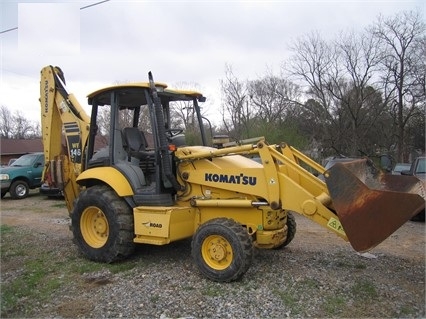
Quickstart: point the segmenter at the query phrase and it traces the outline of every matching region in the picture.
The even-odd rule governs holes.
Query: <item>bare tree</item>
[[[303,110],[301,114],[302,120],[305,124],[300,128],[304,133],[310,135],[309,140],[316,140],[327,147],[335,147],[340,141],[334,131],[339,127],[335,116],[339,107],[338,103],[330,90],[338,83],[337,79],[332,80],[332,76],[340,75],[339,69],[336,69],[337,66],[338,56],[332,43],[327,43],[318,32],[313,32],[297,40],[291,45],[290,49],[293,53],[287,64],[284,65],[284,72],[288,73],[290,78],[296,81],[304,91],[304,94],[307,99],[304,103],[299,100],[299,105]]]
[[[192,101],[176,101],[170,103],[171,114],[173,127],[177,128],[180,127],[186,130],[191,129],[193,125],[195,118],[195,113],[192,107]],[[194,91],[198,91],[199,86],[197,83],[181,82],[177,83],[175,87],[179,90]]]
[[[296,101],[300,99],[300,91],[298,86],[280,76],[273,75],[270,70],[266,75],[256,80],[248,81],[247,84],[248,92],[250,97],[249,102],[252,119],[251,134],[254,135],[264,136],[271,142],[277,142],[285,141],[294,144],[293,136],[300,135],[298,126],[299,122],[294,120],[300,112],[300,107]]]
[[[13,134],[14,120],[11,112],[6,106],[2,105],[0,108],[0,133],[1,137],[8,138],[12,138]]]
[[[411,119],[420,116],[424,116],[425,94],[425,37],[426,27],[420,12],[403,12],[389,18],[379,17],[378,21],[370,28],[370,32],[375,38],[382,51],[382,78],[384,90],[386,98],[390,100],[392,111],[397,127],[397,156],[399,161],[407,160],[408,152],[406,146],[406,129]]]
[[[293,83],[282,78],[268,73],[266,76],[260,79],[248,82],[248,88],[250,99],[250,104],[253,105],[252,111],[262,120],[268,123],[273,123],[282,124],[286,119],[287,115],[290,115],[295,112],[294,101],[298,99],[300,95],[297,86]]]
[[[307,95],[318,101],[317,105],[322,110],[316,112],[318,116],[322,116],[318,120],[326,122],[333,120],[332,112],[336,109],[336,105],[332,95],[329,90],[332,83],[338,81],[329,79],[333,74],[338,72],[332,68],[336,68],[337,54],[331,45],[321,38],[320,33],[311,33],[306,36],[301,38],[295,42],[291,48],[293,55],[290,60],[292,62],[286,67],[286,71],[288,71],[293,78],[300,82]]]
[[[20,139],[24,139],[28,137],[33,134],[34,130],[32,123],[27,119],[25,117],[20,111],[16,111],[13,118],[14,120],[15,125],[14,130],[14,138]]]
[[[249,97],[246,84],[238,79],[233,73],[232,67],[226,64],[225,79],[221,80],[222,102],[222,121],[229,136],[237,140],[247,137],[249,137],[250,121],[252,117],[249,107]]]
[[[41,133],[40,124],[37,122],[33,122],[27,119],[21,111],[15,111],[13,114],[6,106],[0,106],[0,135],[5,138],[18,139],[24,139],[29,138],[40,137]]]
[[[386,109],[386,103],[382,100],[380,92],[377,91],[374,81],[374,75],[378,68],[381,56],[374,39],[367,33],[357,33],[351,32],[340,36],[339,40],[335,42],[341,66],[341,77],[335,76],[331,77],[332,80],[337,81],[330,91],[339,102],[341,107],[340,114],[345,114],[346,118],[339,118],[340,124],[344,124],[344,130],[339,132],[341,136],[346,136],[348,142],[346,148],[350,153],[354,154],[360,149],[369,152],[373,151],[373,145],[370,143],[372,131],[375,125]],[[348,131],[350,134],[343,134]]]
[[[375,145],[369,143],[375,124],[386,110],[386,104],[378,93],[374,75],[378,68],[381,56],[372,37],[363,33],[357,34],[353,33],[342,34],[336,41],[325,42],[317,32],[298,40],[292,48],[294,54],[291,61],[294,62],[287,67],[287,71],[304,85],[306,94],[310,98],[309,102],[302,105],[313,116],[308,116],[311,120],[311,124],[319,127],[312,132],[321,132],[322,136],[320,138],[326,146],[351,155],[357,155],[359,148],[371,152]]]

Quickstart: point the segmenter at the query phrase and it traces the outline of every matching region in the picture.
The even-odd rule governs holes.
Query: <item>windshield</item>
[[[395,171],[399,172],[403,170],[409,170],[411,165],[412,164],[396,164],[394,170]]]
[[[423,159],[419,159],[418,165],[416,171],[416,173],[420,173],[422,174],[426,173],[426,158],[421,158]]]
[[[15,167],[18,166],[31,166],[35,160],[38,155],[36,154],[26,154],[17,159],[11,166]]]

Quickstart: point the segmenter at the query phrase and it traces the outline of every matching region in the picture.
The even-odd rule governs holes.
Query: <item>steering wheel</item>
[[[185,130],[176,128],[174,129],[167,129],[166,132],[167,133],[171,136],[169,137],[173,137],[182,133],[183,133],[183,131]]]

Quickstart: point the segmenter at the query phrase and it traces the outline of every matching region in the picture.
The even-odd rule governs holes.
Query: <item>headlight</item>
[[[0,174],[0,180],[9,180],[9,175],[7,174]]]

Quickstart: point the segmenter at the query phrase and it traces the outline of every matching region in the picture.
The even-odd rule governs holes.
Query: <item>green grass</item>
[[[0,246],[1,256],[1,260],[7,260],[14,257],[21,256],[25,256],[27,248],[23,245],[17,245],[12,249],[8,249],[8,245],[3,243],[3,241],[2,241]],[[9,236],[7,235],[14,233],[16,228],[5,224],[1,225],[0,226],[0,238],[4,238]]]
[[[80,281],[84,285],[84,279],[81,275],[85,273],[89,273],[107,270],[114,274],[130,271],[137,265],[136,261],[129,261],[118,263],[106,264],[93,262],[82,258],[70,252],[58,259],[57,251],[42,246],[34,246],[34,236],[28,231],[5,225],[1,225],[1,261],[2,265],[1,290],[1,310],[0,317],[33,317],[35,308],[49,301],[52,295],[59,292],[64,287],[71,286]],[[5,276],[3,270],[7,265],[11,265],[17,274],[10,276]]]
[[[136,263],[135,261],[127,260],[126,261],[110,264],[102,265],[105,266],[114,274],[121,273],[129,271],[136,267],[136,265],[141,265],[141,263]]]
[[[273,289],[273,293],[281,299],[287,309],[290,310],[292,315],[301,314],[304,310],[304,299],[321,294],[324,301],[321,305],[321,309],[325,317],[338,317],[347,314],[353,314],[353,305],[372,304],[376,302],[379,295],[373,282],[367,279],[361,279],[355,280],[353,284],[349,286],[347,291],[322,290],[320,282],[314,278],[305,278],[294,283],[286,289],[282,287]],[[346,268],[348,264],[342,264],[338,264]],[[405,309],[404,312],[409,314],[409,310]],[[359,266],[354,267],[358,268]]]
[[[66,204],[63,202],[59,203],[58,203],[51,205],[51,207],[60,208],[66,208]]]
[[[294,293],[293,291],[289,290],[290,291],[285,291],[278,289],[274,289],[273,292],[276,295],[280,298],[286,307],[286,309],[290,309],[291,310],[291,314],[294,315],[300,313],[300,306],[298,303],[298,298]]]
[[[223,288],[220,283],[211,282],[210,281],[204,289],[203,288],[202,294],[205,296],[212,297],[216,297],[221,296],[223,292]]]
[[[39,259],[25,261],[20,274],[13,281],[6,283],[2,283],[2,288],[1,301],[2,307],[1,311],[2,315],[11,311],[15,311],[21,307],[21,301],[25,300],[27,302],[29,301],[34,304],[38,304],[48,300],[53,292],[60,288],[62,280],[56,272],[51,269],[50,262],[43,259],[49,256],[41,255]],[[27,316],[31,315],[31,308],[25,308],[17,312],[22,316]]]
[[[371,301],[376,298],[378,297],[378,293],[373,282],[366,279],[361,279],[363,280],[358,280],[352,285],[351,290],[351,291],[354,296],[356,301]]]
[[[0,234],[2,235],[6,233],[11,232],[13,229],[13,227],[3,224],[5,225],[0,225]]]
[[[273,290],[273,293],[279,297],[282,301],[286,307],[286,309],[290,310],[292,315],[300,314],[303,309],[303,302],[300,302],[301,297],[306,296],[315,295],[319,293],[319,285],[318,281],[312,278],[303,278],[305,279],[296,282],[290,287],[284,291],[282,288],[277,288]]]
[[[414,313],[415,315],[416,311],[413,307],[409,306],[402,306],[402,307],[399,311],[399,313],[394,315],[395,318],[400,317],[400,318],[407,317],[411,317]]]
[[[327,315],[328,316],[335,316],[342,312],[342,310],[346,309],[347,308],[345,299],[341,296],[327,296],[324,303],[323,303],[322,307]]]
[[[185,285],[185,286],[181,288],[186,291],[191,291],[195,289],[194,287]]]
[[[365,269],[367,268],[366,264],[362,263],[355,263],[354,266],[355,269],[359,269],[360,270]]]

